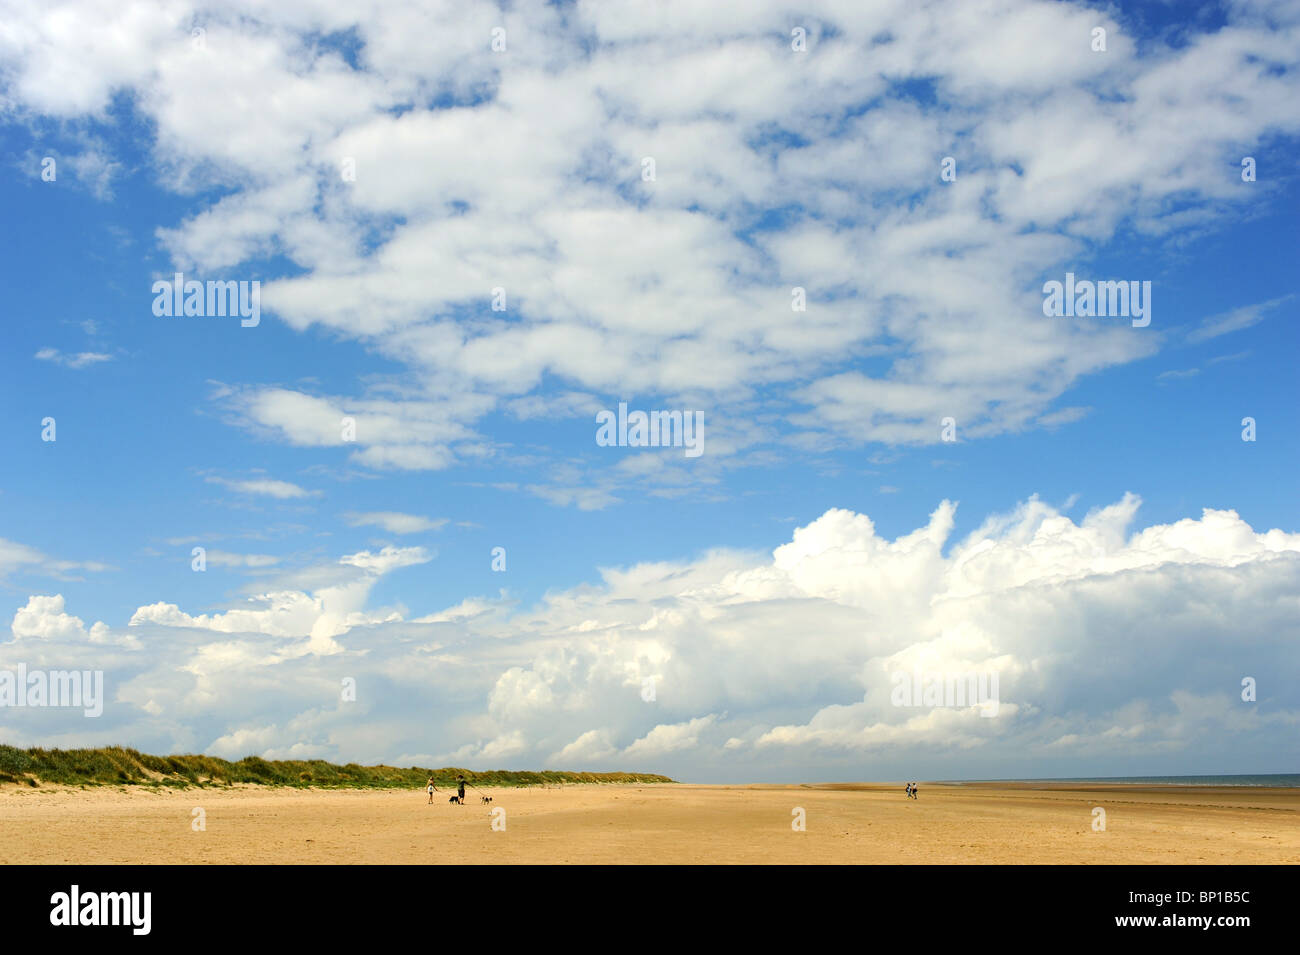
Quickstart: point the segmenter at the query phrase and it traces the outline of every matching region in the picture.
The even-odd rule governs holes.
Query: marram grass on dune
[[[560,783],[650,784],[674,782],[668,777],[656,774],[494,770],[482,772],[453,767],[439,768],[339,765],[322,760],[272,761],[253,756],[234,762],[206,755],[153,756],[119,746],[90,749],[22,749],[0,744],[0,783],[71,785],[131,785],[176,787],[254,784],[271,786],[373,789],[394,788],[423,788],[430,776],[436,786],[454,788],[457,776],[462,774],[472,785],[484,787],[512,787]]]

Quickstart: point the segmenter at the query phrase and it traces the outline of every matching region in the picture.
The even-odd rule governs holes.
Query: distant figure
[[[457,779],[458,781],[458,796],[461,804],[464,805],[465,793],[465,783],[463,775],[458,775]]]
[[[436,791],[432,777],[430,777],[427,782],[426,788],[428,795],[428,805],[433,803],[432,797],[435,791]]]
[[[907,797],[911,799],[912,789],[912,785],[909,781],[906,785],[905,790]]]
[[[919,801],[919,788],[916,784],[912,784],[912,798]]]

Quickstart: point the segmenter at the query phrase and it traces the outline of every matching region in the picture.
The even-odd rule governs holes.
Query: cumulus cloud
[[[477,425],[491,413],[588,415],[592,395],[642,395],[662,406],[704,408],[712,421],[783,420],[781,428],[734,428],[730,441],[711,439],[709,457],[725,459],[762,444],[937,443],[943,416],[961,420],[964,440],[1074,422],[1079,414],[1053,405],[1086,376],[1152,355],[1160,346],[1159,330],[1043,319],[1040,289],[1044,276],[1088,272],[1094,251],[1128,229],[1157,246],[1174,230],[1211,227],[1269,202],[1267,182],[1243,191],[1225,172],[1244,147],[1300,132],[1300,20],[1283,6],[1228,5],[1217,28],[1137,42],[1124,15],[1047,1],[820,3],[807,19],[808,52],[792,51],[788,9],[761,2],[740,17],[691,2],[554,5],[525,1],[505,10],[445,2],[372,2],[358,8],[240,3],[198,17],[192,4],[84,3],[17,6],[1,41],[9,108],[58,119],[102,118],[121,92],[154,134],[152,156],[163,186],[200,197],[198,210],[157,233],[176,265],[201,269],[249,268],[281,255],[293,274],[266,280],[262,305],[293,329],[319,328],[402,369],[351,394],[319,394],[271,383],[248,383],[215,398],[238,426],[293,446],[343,448],[355,464],[379,470],[436,470],[504,449],[481,437]],[[617,502],[614,485],[650,481],[647,472],[619,472],[576,484],[546,470],[528,489],[558,505],[597,509]],[[1203,339],[1259,320],[1250,308],[1195,332]],[[414,40],[431,21],[439,25],[440,48],[431,54]],[[493,25],[507,28],[508,52],[492,53],[487,39]],[[942,157],[957,158],[956,181],[939,179]],[[1107,53],[1091,50],[1091,31],[1107,29]],[[341,437],[340,418],[355,418],[355,442]],[[69,23],[100,23],[95,43]],[[808,295],[805,312],[790,308],[796,286]],[[504,291],[504,311],[492,310],[493,289]]]
[[[662,724],[657,726],[644,736],[634,741],[624,750],[624,755],[632,759],[644,758],[649,759],[659,759],[670,753],[680,750],[692,748],[698,745],[700,732],[712,725],[716,719],[715,713],[683,723],[671,725]]]
[[[30,597],[27,604],[16,612],[11,624],[12,633],[16,640],[26,639],[81,638],[92,640],[101,640],[108,634],[108,628],[103,622],[96,622],[88,632],[82,619],[64,612],[64,596],[58,594],[49,596],[35,595]]]
[[[585,511],[618,505],[628,484],[662,498],[711,491],[723,469],[866,443],[933,445],[951,415],[964,441],[1035,428],[1067,428],[1089,413],[1068,396],[1088,376],[1153,355],[1167,340],[1194,344],[1250,329],[1287,299],[1236,307],[1176,336],[1158,309],[1151,328],[1043,318],[1042,280],[1089,272],[1115,239],[1135,236],[1155,255],[1173,236],[1265,210],[1277,189],[1264,177],[1246,190],[1234,174],[1243,150],[1300,133],[1300,16],[1288,5],[1229,4],[1212,29],[1136,39],[1124,14],[1041,0],[815,4],[805,54],[790,49],[788,7],[760,1],[745,13],[691,0],[486,6],[435,0],[348,5],[72,0],[6,8],[0,109],[22,122],[71,130],[122,121],[151,132],[141,167],[193,203],[183,217],[156,224],[155,237],[176,268],[261,275],[268,318],[357,350],[376,371],[349,385],[257,380],[218,386],[209,400],[225,421],[260,438],[382,471],[436,470],[486,460],[528,473],[498,486]],[[0,663],[70,651],[111,671],[112,703],[98,732],[159,748],[380,759],[412,754],[750,777],[838,765],[863,775],[973,773],[993,759],[1008,772],[1166,754],[1295,755],[1297,535],[1257,530],[1227,509],[1133,531],[1139,501],[1130,495],[1075,520],[1034,499],[956,539],[957,505],[941,501],[925,526],[886,540],[868,515],[833,508],[763,553],[725,551],[604,571],[600,580],[519,608],[506,592],[411,616],[403,606],[369,606],[384,577],[433,559],[423,548],[382,548],[283,573],[268,555],[210,553],[214,565],[278,571],[224,606],[194,606],[172,594],[146,594],[125,628],[87,627],[56,596],[34,595],[16,612]],[[701,409],[709,420],[708,454],[693,464],[647,452],[555,461],[544,428],[592,425],[592,411],[634,394],[648,406]],[[1000,714],[893,706],[891,675],[916,670],[998,674]],[[80,139],[72,175],[106,198],[124,164],[107,139]],[[0,540],[0,576],[100,570]],[[320,495],[286,480],[208,477],[239,493],[295,502]],[[399,534],[435,531],[439,519],[378,510],[348,515],[349,523]],[[37,359],[83,368],[108,356],[42,348]],[[38,739],[39,712],[0,727],[13,740]],[[483,425],[504,413],[524,438],[509,444]],[[1240,704],[1236,686],[1260,677],[1259,705]],[[339,704],[340,680],[357,679],[356,703]],[[509,52],[490,51],[492,27],[506,27]],[[1090,49],[1094,27],[1108,30],[1107,54]],[[956,180],[939,179],[942,157],[956,158]]]
[[[584,733],[552,755],[547,764],[560,766],[575,765],[587,765],[608,760],[617,756],[618,750],[613,744],[606,730],[594,729]]]
[[[1190,754],[1250,764],[1293,751],[1299,708],[1294,594],[1300,590],[1300,534],[1255,530],[1232,511],[1206,509],[1199,517],[1135,528],[1139,499],[1128,494],[1075,520],[1034,498],[955,537],[957,506],[943,501],[924,525],[890,540],[866,514],[832,508],[766,554],[718,550],[694,558],[604,570],[599,585],[551,593],[534,608],[487,596],[411,620],[403,609],[366,606],[376,579],[422,560],[419,548],[361,552],[319,569],[317,589],[265,592],[219,613],[193,613],[164,602],[139,608],[128,628],[139,649],[104,644],[117,694],[104,714],[141,739],[159,738],[176,745],[377,760],[423,754],[433,760],[485,767],[506,764],[663,771],[685,777],[790,779],[805,774],[977,776],[994,764],[1009,774],[1115,773]],[[898,674],[996,673],[999,705],[991,719],[982,706],[898,706],[893,696]],[[15,620],[15,648],[39,633],[85,640],[59,598],[34,598]],[[338,703],[344,677],[356,680],[357,702]],[[1241,702],[1241,683],[1258,680],[1258,703]]]
[[[130,619],[128,627],[157,626],[210,630],[228,633],[245,633],[287,638],[308,638],[304,641],[279,647],[273,656],[334,653],[342,649],[333,638],[357,626],[402,620],[402,614],[396,610],[365,611],[364,606],[375,581],[396,569],[424,563],[433,558],[422,548],[384,547],[380,552],[362,551],[341,557],[336,564],[312,569],[283,578],[282,584],[299,580],[314,581],[317,585],[310,593],[299,590],[283,589],[253,595],[222,613],[190,615],[171,603],[160,602],[138,608]]]

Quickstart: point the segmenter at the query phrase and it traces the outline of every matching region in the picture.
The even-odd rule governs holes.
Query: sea
[[[1284,788],[1300,788],[1300,774],[1232,774],[1225,775],[1145,776],[1036,778],[1030,779],[977,779],[936,781],[948,785],[960,785],[964,783],[1017,782],[1028,783],[1097,783],[1200,786],[1230,786]]]

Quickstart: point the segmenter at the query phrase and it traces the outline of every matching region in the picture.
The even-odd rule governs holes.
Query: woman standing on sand
[[[426,789],[428,793],[428,804],[433,804],[432,796],[436,789],[431,775],[427,782]]]

